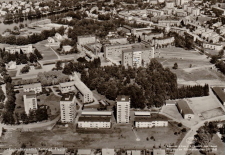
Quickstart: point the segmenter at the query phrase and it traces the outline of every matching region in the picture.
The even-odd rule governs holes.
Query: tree
[[[5,95],[3,91],[1,85],[0,88],[0,102],[3,102],[5,99]],[[0,109],[2,109],[1,107]]]
[[[31,63],[36,62],[37,62],[37,56],[35,54],[31,53],[30,52],[29,60]]]
[[[21,23],[19,26],[20,29],[24,28],[24,24]]]
[[[185,128],[184,128],[180,131],[185,132],[188,130]]]
[[[34,53],[37,57],[39,61],[40,60],[44,58],[43,57],[39,51],[35,48]]]
[[[178,123],[178,127],[182,127],[182,123]]]
[[[178,64],[176,63],[174,63],[173,69],[178,69]]]
[[[20,71],[21,73],[25,73],[29,72],[30,68],[30,66],[29,65],[25,65]]]

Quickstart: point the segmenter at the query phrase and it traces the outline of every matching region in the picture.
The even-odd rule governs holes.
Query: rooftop
[[[96,37],[95,35],[83,35],[81,36],[76,37],[79,38],[77,39],[83,38]]]
[[[166,153],[164,149],[153,149],[153,155],[166,155]]]
[[[180,100],[177,102],[177,106],[181,109],[182,109],[183,113],[186,114],[194,114],[192,110],[190,108],[186,101],[182,100]]]
[[[72,101],[75,96],[73,95],[75,94],[69,93],[65,94],[64,93],[60,101]]]
[[[73,86],[75,83],[75,81],[69,81],[71,82],[66,82],[58,84],[60,85],[60,87],[64,87]]]
[[[37,83],[33,84],[23,85],[23,89],[27,89],[32,88],[41,87],[41,83]]]
[[[36,149],[29,149],[25,151],[25,154],[38,154],[38,150]]]
[[[152,114],[151,116],[139,116],[135,117],[135,122],[145,122],[160,121],[167,121],[170,119],[165,116],[157,114],[155,115]]]
[[[130,96],[120,95],[118,97],[117,95],[116,101],[119,102],[117,101],[122,102],[126,102],[130,101]]]
[[[87,155],[91,154],[91,149],[78,149],[77,155]]]
[[[150,116],[150,112],[146,111],[137,111],[133,113],[135,114],[133,115],[138,116]]]
[[[225,87],[214,87],[212,88],[213,90],[221,101],[224,102],[225,102],[225,92],[222,90],[225,89]]]
[[[108,116],[101,117],[99,116],[80,116],[78,120],[78,122],[82,121],[87,122],[110,122],[111,118],[111,115],[110,117]]]
[[[110,111],[82,111],[81,115],[96,115],[94,116],[99,115],[104,116],[102,115],[107,116],[111,116],[112,114],[112,112]]]
[[[139,47],[137,48],[135,47],[131,49],[128,49],[122,50],[123,53],[132,52],[142,51],[147,50],[151,50],[152,48],[153,47],[149,47],[143,46],[145,47]]]
[[[52,155],[64,155],[66,151],[66,149],[53,149],[49,151],[53,152],[52,153]]]

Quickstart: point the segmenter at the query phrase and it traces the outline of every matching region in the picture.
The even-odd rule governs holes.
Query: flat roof
[[[75,83],[75,87],[78,88],[81,93],[84,94],[88,92],[91,92],[89,88],[80,80],[76,80]]]
[[[130,101],[130,96],[123,95],[119,95],[118,97],[117,95],[116,101],[122,102],[126,102]]]
[[[212,88],[213,90],[221,101],[224,102],[225,102],[225,92],[222,90],[225,89],[225,87],[214,87]]]
[[[153,155],[166,155],[165,149],[153,149]]]
[[[36,149],[29,149],[25,151],[25,154],[37,154],[38,152],[38,150]]]
[[[78,122],[84,121],[85,122],[110,122],[111,118],[111,115],[110,117],[108,116],[100,117],[102,116],[80,116],[78,120]]]
[[[139,112],[134,112],[134,115],[137,116],[150,116],[150,112],[144,111],[139,111],[141,112],[137,111]]]
[[[78,149],[77,155],[87,155],[91,154],[91,149]]]
[[[73,86],[75,83],[75,81],[69,81],[71,82],[66,82],[58,84],[60,85],[60,87],[64,87]]]
[[[112,114],[112,112],[110,111],[82,111],[81,115],[98,115],[111,116]]]
[[[68,94],[63,94],[63,95],[60,101],[72,101],[75,96],[75,95],[71,93],[66,93]]]
[[[33,84],[23,85],[23,89],[27,89],[32,88],[41,87],[41,83],[37,83]]]
[[[153,115],[151,116],[139,116],[135,117],[135,122],[145,122],[160,121],[167,121],[170,119],[165,116],[161,115]]]
[[[181,109],[182,109],[183,113],[186,114],[194,114],[192,110],[191,108],[190,110],[190,108],[186,101],[182,100],[180,100],[177,102],[177,106]]]
[[[95,37],[97,36],[94,35],[84,35],[76,37],[79,39],[82,38]]]

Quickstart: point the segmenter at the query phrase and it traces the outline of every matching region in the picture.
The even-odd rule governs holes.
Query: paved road
[[[205,120],[190,128],[192,129],[190,130],[189,131],[185,136],[181,142],[178,148],[175,152],[174,155],[185,155],[187,154],[187,150],[182,148],[184,147],[182,146],[185,146],[187,149],[189,145],[190,145],[186,139],[190,137],[195,137],[193,136],[197,133],[196,131],[202,126],[203,126],[206,121],[210,122],[211,121],[220,121],[225,120],[225,116],[219,116],[217,117]]]

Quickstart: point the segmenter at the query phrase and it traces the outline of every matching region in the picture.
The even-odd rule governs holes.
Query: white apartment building
[[[117,123],[129,123],[130,115],[130,100],[129,96],[121,95],[119,97],[118,95],[116,100],[117,112]]]
[[[31,109],[32,110],[33,110],[37,109],[37,101],[36,94],[33,92],[29,92],[31,93],[27,93],[23,95],[24,105],[25,111],[28,116],[29,114]]]
[[[33,92],[38,93],[42,92],[42,88],[41,83],[37,83],[33,84],[23,85],[23,91],[26,92],[30,92],[35,91]]]
[[[213,44],[207,43],[203,43],[203,48],[210,49],[218,51],[222,50],[224,46],[220,44]]]
[[[74,94],[64,94],[61,99],[60,102],[60,106],[61,118],[61,122],[66,123],[72,123],[75,117],[75,109],[76,105],[75,102],[75,98]]]
[[[166,120],[162,118],[156,118],[149,116],[151,117],[142,116],[140,117],[135,117],[135,124],[134,124],[136,128],[150,128],[154,126],[157,127],[163,127],[168,126],[168,120]]]
[[[79,99],[81,99],[83,103],[89,103],[93,101],[93,94],[90,90],[80,79],[76,78],[76,80],[74,81],[62,83],[60,83],[60,88],[62,93],[67,93],[73,91],[75,91],[75,93],[78,93],[79,97]]]
[[[30,45],[20,46],[13,46],[5,47],[5,51],[11,53],[11,54],[15,54],[16,52],[20,53],[21,51],[25,54],[28,54],[33,52],[33,49],[32,44],[28,44]]]
[[[110,128],[111,126],[111,116],[80,116],[78,120],[78,128]]]

